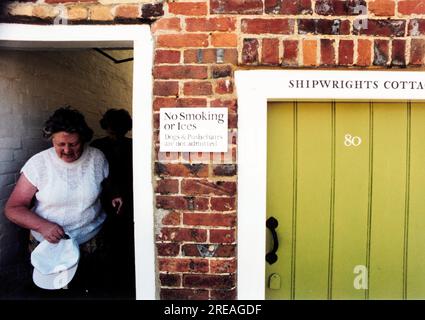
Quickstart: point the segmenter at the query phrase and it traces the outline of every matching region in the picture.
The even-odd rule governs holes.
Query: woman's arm
[[[31,184],[24,174],[21,174],[15,187],[5,206],[5,214],[7,218],[21,227],[37,231],[49,242],[56,243],[64,236],[64,231],[62,227],[41,217],[29,210],[31,201],[37,190],[37,188]]]

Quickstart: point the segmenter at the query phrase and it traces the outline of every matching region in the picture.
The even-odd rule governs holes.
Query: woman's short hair
[[[112,108],[107,110],[100,121],[101,128],[105,130],[109,130],[113,132],[119,136],[123,136],[132,129],[132,119],[128,111],[124,109],[116,109]]]
[[[93,135],[93,131],[87,124],[83,115],[78,111],[68,106],[57,109],[49,118],[44,124],[43,133],[44,138],[51,138],[53,134],[58,132],[77,133],[80,137],[84,143],[88,142],[92,139]]]

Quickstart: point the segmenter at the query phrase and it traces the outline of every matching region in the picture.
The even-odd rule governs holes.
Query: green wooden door
[[[277,230],[279,245],[277,253],[278,261],[273,264],[266,263],[266,298],[272,299],[425,299],[425,104],[402,102],[280,102],[268,104],[268,120],[267,215],[280,221]],[[271,241],[270,232],[267,242],[270,251]]]

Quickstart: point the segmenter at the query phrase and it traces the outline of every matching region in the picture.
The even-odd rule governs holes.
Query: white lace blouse
[[[66,233],[81,244],[89,240],[96,235],[105,219],[106,215],[102,209],[100,202],[101,183],[108,175],[109,169],[107,160],[101,151],[85,145],[81,158],[71,163],[65,162],[58,157],[53,147],[35,155],[28,160],[21,170],[30,183],[37,188],[35,205],[33,211],[40,216],[63,227]],[[32,230],[30,231],[39,242],[43,240],[42,234]]]

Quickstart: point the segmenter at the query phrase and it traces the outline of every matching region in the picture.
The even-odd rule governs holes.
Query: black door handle
[[[278,259],[278,257],[276,253],[278,249],[279,245],[276,229],[278,226],[278,220],[273,217],[271,217],[267,219],[266,223],[266,227],[271,231],[273,240],[273,247],[271,251],[266,254],[266,260],[270,265],[275,263]]]

